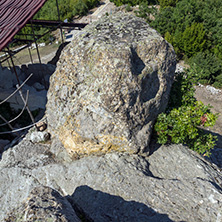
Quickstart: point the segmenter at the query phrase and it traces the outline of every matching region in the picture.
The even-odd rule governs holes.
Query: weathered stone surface
[[[192,151],[180,145],[162,146],[149,157],[145,158],[134,154],[130,155],[125,153],[109,153],[103,156],[92,156],[86,157],[73,161],[62,159],[60,155],[62,149],[61,144],[55,143],[51,145],[36,144],[34,145],[25,138],[20,144],[4,152],[0,164],[0,204],[1,208],[0,221],[10,212],[21,205],[21,201],[26,200],[31,190],[38,186],[46,186],[54,189],[64,196],[91,221],[139,221],[143,222],[152,221],[184,221],[195,222],[199,221],[214,222],[220,222],[222,218],[222,173],[219,168],[209,163]],[[55,147],[52,155],[53,146]]]
[[[80,222],[80,220],[77,216],[70,203],[56,191],[48,187],[44,187],[40,186],[33,189],[30,193],[28,197],[24,203],[17,208],[10,212],[4,220],[5,222],[22,221],[31,222],[35,221],[56,222]]]
[[[50,135],[49,133],[45,131],[44,132],[38,131],[34,131],[36,132],[32,132],[30,136],[30,140],[34,143],[44,142],[48,140],[49,140],[50,136]]]
[[[50,133],[59,138],[70,153],[78,156],[83,154],[100,153],[106,153],[114,150],[119,151],[125,151],[129,153],[134,153],[143,152],[148,146],[152,129],[153,123],[158,113],[163,111],[167,105],[168,97],[173,79],[176,63],[174,50],[155,30],[151,29],[147,23],[141,19],[128,14],[118,13],[111,16],[105,17],[98,21],[87,26],[83,31],[76,34],[75,41],[71,42],[64,50],[57,65],[56,72],[51,76],[50,83],[50,88],[48,94],[47,115]]]

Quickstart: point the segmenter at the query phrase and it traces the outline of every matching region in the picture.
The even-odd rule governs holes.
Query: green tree
[[[157,11],[156,8],[155,8],[151,6],[149,6],[149,3],[145,1],[141,3],[140,3],[139,7],[139,11],[136,11],[135,14],[139,17],[146,18],[147,23],[148,22],[151,22],[152,21],[150,17],[152,14],[152,16],[157,13],[155,12]]]
[[[75,5],[73,12],[74,15],[82,15],[80,16],[86,15],[89,9],[87,5],[84,1],[80,0],[78,0],[76,4]]]
[[[201,53],[196,54],[196,56],[192,57],[189,62],[191,67],[190,70],[197,75],[195,77],[196,81],[197,81],[203,84],[215,84],[216,87],[222,87],[221,74],[222,76],[222,61],[218,58],[217,58],[215,54],[209,52],[205,52]]]
[[[193,23],[192,25],[187,27],[182,34],[182,39],[178,41],[181,43],[182,40],[182,44],[180,44],[180,48],[181,48],[184,53],[189,57],[190,57],[198,53],[198,52],[202,52],[205,48],[206,50],[206,41],[204,28],[202,23]]]
[[[176,5],[179,0],[158,0],[161,8],[171,7],[175,7]]]
[[[144,3],[148,5],[157,4],[158,2],[158,0],[110,0],[112,3],[113,1],[116,6],[126,5],[127,4],[131,6],[140,5],[138,4]]]

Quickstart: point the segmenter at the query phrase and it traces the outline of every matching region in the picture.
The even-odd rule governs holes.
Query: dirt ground
[[[49,61],[54,57],[56,52],[59,47],[59,44],[50,44],[52,45],[47,45],[44,47],[40,47],[39,49],[41,60],[41,62],[46,64]],[[25,49],[18,53],[13,57],[14,63],[17,66],[24,65],[22,64],[27,64],[31,63],[31,59],[30,58],[28,49]],[[32,59],[33,59],[33,63],[39,63],[39,59],[38,58],[36,49],[31,49]],[[5,62],[1,64],[4,66],[8,66],[8,64],[9,63]]]

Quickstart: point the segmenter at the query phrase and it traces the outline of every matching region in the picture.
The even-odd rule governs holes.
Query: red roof
[[[47,0],[0,0],[0,52],[4,47],[8,46],[7,45],[19,31],[38,11],[44,4]]]

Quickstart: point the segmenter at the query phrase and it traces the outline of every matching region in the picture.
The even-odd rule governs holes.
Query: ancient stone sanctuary
[[[4,151],[0,161],[0,204],[1,208],[0,221],[50,221],[73,222],[77,221],[110,222],[168,222],[172,221],[203,222],[222,222],[222,174],[221,169],[193,151],[182,145],[159,146],[155,144],[150,145],[153,125],[157,115],[165,110],[174,76],[176,62],[175,53],[171,45],[165,40],[143,20],[132,15],[119,13],[103,17],[98,21],[87,26],[81,31],[76,33],[73,41],[64,48],[55,71],[50,78],[50,83],[44,120],[48,124],[41,133],[34,128],[30,129],[23,140],[18,144]],[[42,140],[37,140],[36,135],[43,135]]]

